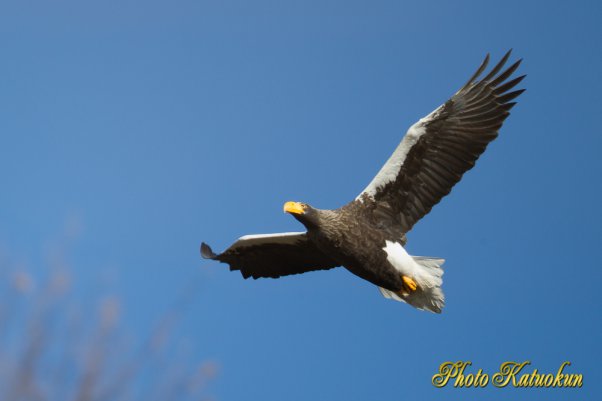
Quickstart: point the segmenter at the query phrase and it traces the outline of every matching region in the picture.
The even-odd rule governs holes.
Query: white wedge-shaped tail
[[[418,288],[414,291],[410,291],[407,293],[398,293],[379,287],[383,296],[387,298],[408,303],[418,309],[432,311],[430,312],[440,313],[444,305],[444,295],[441,287],[442,283],[443,269],[440,267],[444,264],[444,259],[409,255],[402,245],[396,242],[386,241],[386,246],[383,248],[387,254],[387,259],[401,274],[410,278],[416,282]]]

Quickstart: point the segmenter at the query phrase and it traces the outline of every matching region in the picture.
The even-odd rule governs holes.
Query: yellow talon
[[[402,279],[404,284],[404,288],[406,291],[407,292],[412,291],[416,291],[417,287],[417,285],[415,281],[411,278],[407,276],[402,275]]]

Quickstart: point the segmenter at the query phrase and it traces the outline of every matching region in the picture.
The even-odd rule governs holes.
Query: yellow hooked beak
[[[291,201],[284,203],[284,212],[287,212],[293,214],[297,214],[299,215],[304,214],[305,210],[300,202],[289,202]]]

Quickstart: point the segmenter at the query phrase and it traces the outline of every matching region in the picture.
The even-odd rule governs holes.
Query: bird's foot
[[[403,283],[402,288],[400,292],[405,296],[406,296],[413,292],[417,290],[417,285],[415,281],[411,278],[407,276],[403,275],[402,274],[402,279]]]

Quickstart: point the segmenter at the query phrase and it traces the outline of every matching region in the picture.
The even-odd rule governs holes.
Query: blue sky
[[[178,333],[194,344],[193,357],[217,360],[222,370],[211,391],[220,400],[299,400],[508,399],[594,399],[601,396],[600,248],[602,235],[600,172],[601,38],[599,2],[568,2],[328,1],[202,1],[4,2],[0,5],[0,138],[0,247],[11,263],[26,263],[36,275],[44,275],[50,250],[63,249],[86,298],[108,289],[123,296],[127,323],[141,337],[192,281],[200,286]],[[356,196],[377,172],[412,123],[442,103],[466,81],[488,51],[497,59],[509,48],[525,60],[520,72],[529,74],[523,85],[527,89],[497,139],[459,185],[408,235],[410,253],[445,257],[447,306],[442,315],[428,314],[382,298],[375,287],[341,269],[276,280],[250,281],[220,265],[199,260],[198,245],[204,240],[220,251],[242,234],[300,230],[298,222],[281,212],[285,200],[301,200],[321,208],[336,208]],[[491,373],[505,360],[530,361],[541,371],[555,371],[565,359],[585,378],[582,390],[435,389],[430,382],[440,363],[465,359]],[[65,234],[74,223],[80,227],[76,240]]]

